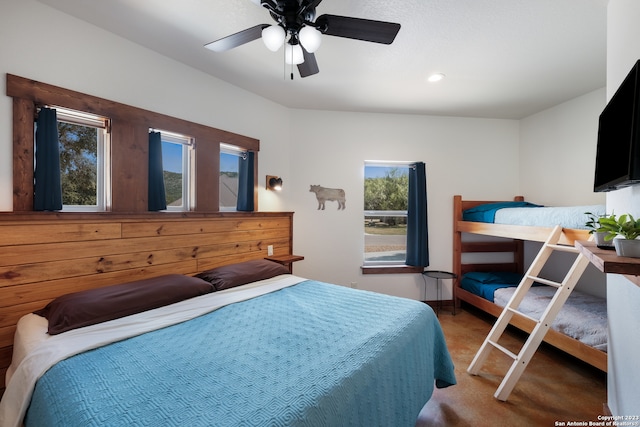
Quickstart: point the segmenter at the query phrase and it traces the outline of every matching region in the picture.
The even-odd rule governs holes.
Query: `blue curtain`
[[[41,108],[38,114],[36,125],[35,160],[34,183],[34,210],[39,211],[55,211],[62,210],[62,197],[60,163],[58,131],[56,109]]]
[[[239,157],[239,177],[237,203],[237,211],[254,211],[254,153],[249,151],[243,156]]]
[[[429,265],[428,233],[426,179],[425,164],[421,162],[412,165],[409,171],[409,191],[408,202],[407,237],[406,264],[412,266],[420,266],[425,267]]]
[[[149,132],[149,152],[148,179],[148,211],[158,211],[166,209],[166,200],[164,178],[163,173],[162,150],[161,132]]]

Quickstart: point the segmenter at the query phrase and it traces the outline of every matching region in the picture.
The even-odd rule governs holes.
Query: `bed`
[[[524,241],[545,242],[556,224],[563,227],[560,244],[573,245],[576,240],[588,240],[590,236],[584,225],[586,219],[585,212],[591,212],[597,215],[604,213],[604,206],[594,205],[565,208],[540,207],[524,201],[523,197],[517,197],[512,201],[469,201],[456,194],[453,205],[454,215],[453,269],[458,278],[454,282],[454,297],[457,304],[465,303],[498,317],[513,293],[524,270]],[[544,341],[606,372],[607,368],[606,341],[607,334],[606,301],[578,291],[574,291],[546,335]],[[521,307],[535,318],[539,317],[550,297],[551,290],[546,286],[534,286]],[[535,323],[523,316],[514,316],[512,325],[531,333]]]
[[[0,404],[0,426],[19,426],[24,415],[25,426],[180,425],[198,426],[265,425],[414,425],[419,413],[436,387],[445,387],[456,383],[452,364],[440,326],[431,308],[419,302],[310,280],[290,274],[285,267],[267,260],[253,260],[210,269],[194,276],[174,274],[77,292],[57,298],[41,309],[22,317],[18,323],[12,363],[7,372],[7,388]],[[168,287],[159,302],[152,291],[159,285]],[[91,308],[86,315],[76,308],[80,304]]]

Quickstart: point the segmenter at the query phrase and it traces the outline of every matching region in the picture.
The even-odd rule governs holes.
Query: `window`
[[[406,255],[406,248],[409,175],[410,162],[393,162],[366,161],[364,171],[364,264],[369,266],[382,265],[405,265]]]
[[[109,183],[110,185],[109,124],[108,119],[91,114],[58,107],[54,107],[57,115],[59,144],[63,211],[101,211],[108,210],[110,196]]]
[[[193,181],[193,141],[190,137],[176,133],[165,131],[158,131],[161,132],[163,173],[165,186],[165,192],[167,207],[167,211],[187,211],[191,209],[194,201]]]
[[[245,150],[235,146],[224,143],[220,145],[220,162],[219,185],[219,209],[222,211],[235,211],[237,207],[239,176],[239,157],[244,156]]]
[[[14,177],[13,211],[18,212],[34,211],[36,159],[35,141],[36,121],[24,120],[25,116],[30,118],[38,108],[40,100],[47,99],[53,109],[84,111],[92,111],[87,116],[98,120],[94,126],[98,129],[97,144],[104,143],[103,147],[98,147],[93,155],[96,163],[96,206],[79,206],[83,210],[100,210],[117,214],[126,213],[145,213],[149,211],[149,202],[143,195],[148,193],[147,168],[137,166],[146,164],[150,158],[147,150],[140,150],[140,137],[151,126],[160,129],[167,129],[186,135],[197,135],[200,151],[194,142],[184,159],[188,159],[193,167],[187,173],[184,168],[181,174],[189,180],[190,189],[182,191],[191,199],[186,203],[182,202],[185,210],[197,212],[217,212],[219,208],[219,191],[210,191],[212,182],[219,179],[219,170],[205,167],[196,168],[195,164],[204,165],[212,162],[210,156],[212,152],[217,152],[220,142],[229,136],[236,147],[235,153],[251,153],[253,158],[253,186],[257,184],[257,157],[260,150],[260,141],[253,138],[127,105],[12,75],[6,74],[6,91],[13,100],[14,125],[12,129],[14,145],[13,167]],[[115,120],[116,116],[125,120]],[[69,211],[69,205],[63,208]],[[215,148],[209,144],[217,144]]]

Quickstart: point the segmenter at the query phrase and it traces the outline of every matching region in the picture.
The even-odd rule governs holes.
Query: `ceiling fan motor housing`
[[[288,34],[297,35],[301,28],[306,25],[310,25],[315,26],[313,22],[316,16],[316,7],[321,1],[291,0],[261,0],[261,5],[267,9],[274,20],[285,29]]]

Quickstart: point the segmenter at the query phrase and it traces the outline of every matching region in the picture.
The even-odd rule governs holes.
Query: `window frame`
[[[231,144],[225,143],[220,143],[220,157],[223,153],[226,154],[233,155],[238,157],[238,158],[242,157],[246,157],[247,150],[237,146]],[[219,210],[222,212],[237,212],[237,193],[236,196],[236,206],[232,207],[224,207],[219,203]],[[222,173],[221,166],[219,169],[219,175]]]
[[[424,268],[406,265],[406,235],[405,237],[405,258],[401,261],[368,261],[365,257],[366,253],[363,245],[363,262],[361,267],[363,274],[378,274],[401,273],[421,273]],[[363,170],[363,191],[364,189],[365,172],[367,167],[410,168],[416,161],[398,161],[376,160],[365,160]],[[390,216],[407,217],[407,210],[363,210],[363,220],[367,216]],[[408,200],[408,191],[407,193],[407,202]]]
[[[111,199],[111,144],[110,119],[102,116],[81,111],[58,106],[47,106],[56,110],[56,114],[57,122],[66,123],[81,126],[92,127],[97,129],[96,166],[96,205],[69,205],[63,204],[62,212],[104,212],[109,210]]]
[[[149,129],[161,133],[161,143],[167,142],[173,144],[181,145],[182,175],[182,204],[179,206],[167,206],[165,211],[170,212],[180,212],[191,211],[195,206],[195,143],[194,138],[184,134],[158,129]]]

